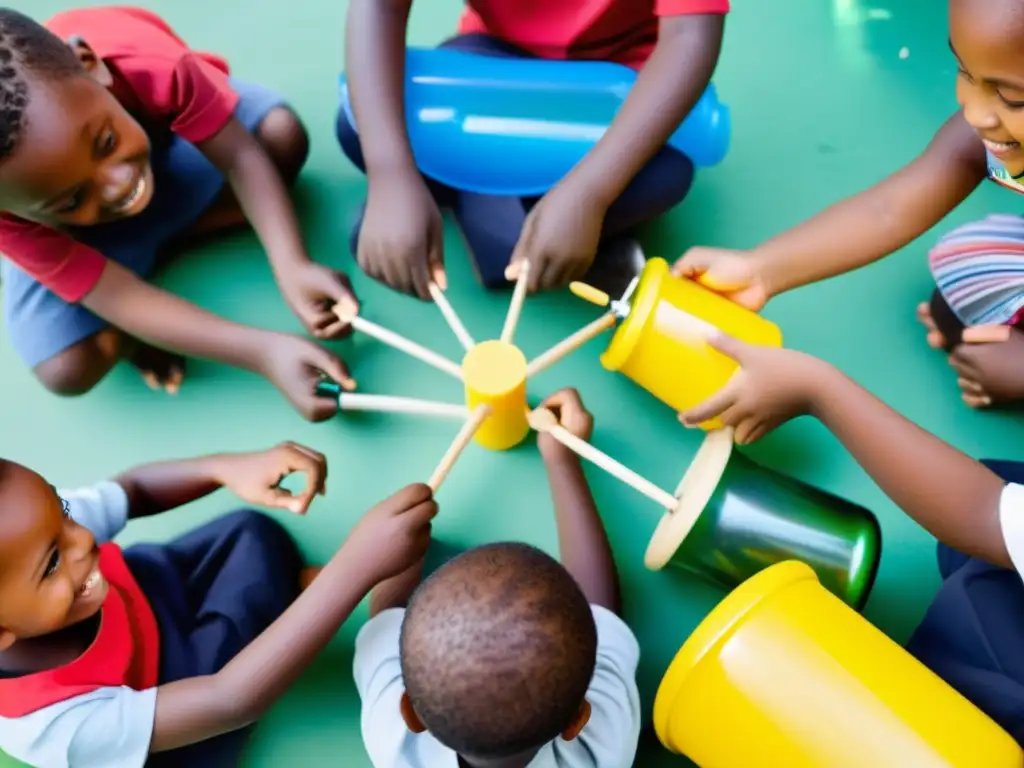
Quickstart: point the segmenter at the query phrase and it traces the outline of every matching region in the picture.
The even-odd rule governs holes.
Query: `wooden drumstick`
[[[525,260],[522,264],[508,309],[504,326],[500,338],[501,342],[511,345],[526,296],[530,263]]]
[[[476,344],[452,306],[436,282],[432,281],[427,285],[432,298],[438,307],[449,326],[466,351],[472,349]]]
[[[462,375],[460,366],[448,359],[398,334],[350,312],[339,304],[334,307],[335,314],[344,322],[350,324],[353,329],[375,338],[379,341],[403,352],[453,376],[461,381]]]
[[[667,509],[674,510],[679,503],[674,496],[644,478],[584,440],[578,437],[560,425],[554,413],[546,408],[538,408],[528,413],[528,420],[532,428],[539,432],[546,432],[566,447]]]
[[[544,370],[568,355],[587,342],[613,327],[617,320],[615,313],[609,312],[575,332],[528,363],[526,374],[530,377]]]
[[[429,480],[428,485],[435,494],[441,484],[447,476],[463,451],[468,445],[491,411],[491,407],[487,405],[481,405],[474,410],[458,433]]]
[[[342,392],[339,396],[339,407],[341,411],[390,412],[465,419],[468,412],[464,405],[444,403],[415,398]]]

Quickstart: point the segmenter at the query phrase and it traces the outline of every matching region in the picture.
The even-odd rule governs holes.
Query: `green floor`
[[[868,8],[856,0],[757,2],[737,0],[716,82],[734,121],[733,149],[723,165],[701,174],[688,200],[673,215],[644,234],[648,253],[673,258],[694,242],[747,247],[876,179],[913,156],[953,107],[954,65],[947,48],[944,5],[922,0],[889,0],[886,10]],[[269,386],[251,376],[209,364],[195,364],[180,397],[151,394],[128,369],[119,370],[91,395],[75,401],[52,398],[38,387],[4,341],[0,349],[0,401],[4,409],[0,454],[36,468],[60,484],[87,483],[136,462],[213,451],[264,447],[289,438],[326,452],[331,462],[330,494],[303,520],[285,520],[312,561],[328,557],[363,509],[404,483],[426,479],[454,432],[449,424],[379,418],[308,425]],[[345,2],[154,0],[142,3],[161,12],[193,45],[226,53],[238,74],[281,88],[308,123],[314,150],[300,187],[301,210],[312,253],[318,259],[350,270],[369,316],[453,356],[458,348],[435,308],[390,294],[358,274],[347,252],[346,229],[364,189],[364,180],[337,150],[332,135],[336,75],[341,65]],[[930,291],[924,255],[932,234],[883,265],[778,299],[765,312],[784,329],[788,345],[831,360],[911,418],[974,455],[1013,457],[1020,416],[972,413],[960,403],[953,375],[942,356],[928,349],[914,318],[914,305]],[[900,641],[913,629],[936,585],[932,539],[898,513],[822,428],[806,420],[785,427],[750,451],[762,461],[875,509],[885,533],[885,558],[866,616]],[[590,473],[622,569],[628,616],[644,647],[639,683],[648,708],[661,674],[679,645],[721,594],[669,572],[646,572],[641,557],[660,510],[597,471]],[[521,539],[555,550],[555,530],[540,460],[531,446],[495,455],[473,447],[462,460],[440,494],[439,540],[459,548],[499,539]],[[365,617],[364,609],[348,624],[332,648],[258,728],[246,764],[252,766],[368,764],[360,743],[358,702],[350,671],[352,639]],[[596,342],[534,383],[534,396],[564,385],[576,385],[598,418],[594,442],[665,486],[673,487],[699,442],[697,436],[680,428],[669,410],[600,366]],[[164,286],[232,319],[280,329],[298,328],[279,296],[253,236],[241,235],[177,261],[163,280]],[[366,391],[457,399],[461,394],[450,380],[364,338],[340,346]],[[459,240],[448,228],[450,296],[475,334],[497,333],[508,297],[486,295],[473,283]],[[594,316],[566,294],[530,300],[522,318],[520,342],[529,357]],[[124,541],[170,536],[234,504],[225,494],[132,528]],[[419,2],[410,34],[414,44],[433,45],[453,28],[459,2]],[[995,210],[1016,211],[1020,201],[989,184],[954,215],[957,223]],[[637,765],[686,765],[663,751],[648,732]],[[14,5],[41,17],[66,6],[61,0],[15,0]]]

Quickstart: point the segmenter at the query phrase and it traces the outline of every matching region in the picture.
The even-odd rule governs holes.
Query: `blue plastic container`
[[[605,132],[636,80],[636,72],[622,65],[605,62],[584,62],[492,57],[444,49],[407,49],[405,98],[409,137],[417,164],[424,174],[451,187],[488,194],[528,196],[543,195],[576,165]],[[684,153],[698,166],[711,166],[723,160],[730,141],[729,109],[719,102],[712,84],[667,142]],[[352,125],[356,125],[351,109],[345,75],[340,80],[341,103]]]

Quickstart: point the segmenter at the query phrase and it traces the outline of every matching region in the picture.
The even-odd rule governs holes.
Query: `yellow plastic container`
[[[462,369],[468,409],[470,413],[483,403],[491,407],[491,412],[475,435],[476,443],[493,450],[504,450],[512,447],[523,441],[530,430],[527,420],[526,373],[527,362],[522,352],[513,345],[495,340],[479,343],[468,351],[462,363]]]
[[[1014,740],[988,717],[871,624],[820,585],[813,571],[801,562],[789,561],[769,567],[746,581],[713,610],[682,647],[663,678],[655,700],[653,718],[658,738],[672,752],[685,754],[701,768],[750,768],[754,766],[799,768],[1021,768],[1024,754]]]
[[[608,370],[619,371],[677,411],[684,411],[704,401],[726,383],[738,367],[734,361],[710,347],[704,339],[709,328],[715,328],[748,343],[777,347],[782,345],[782,334],[777,326],[753,312],[703,287],[694,281],[672,275],[667,262],[660,258],[651,258],[646,264],[632,298],[629,315],[620,325],[601,357],[602,365]],[[722,423],[716,418],[700,425],[706,429],[722,427]]]

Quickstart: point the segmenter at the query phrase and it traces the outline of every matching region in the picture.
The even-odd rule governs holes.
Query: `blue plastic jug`
[[[520,196],[542,195],[566,175],[602,136],[634,84],[637,73],[622,65],[606,62],[561,61],[491,57],[445,49],[407,49],[405,101],[409,136],[416,162],[423,174],[454,188],[488,194]],[[714,85],[710,86],[667,142],[687,155],[698,167],[720,163],[728,149],[730,134],[729,109],[718,101]],[[352,125],[356,127],[344,74],[340,80],[341,103]]]

